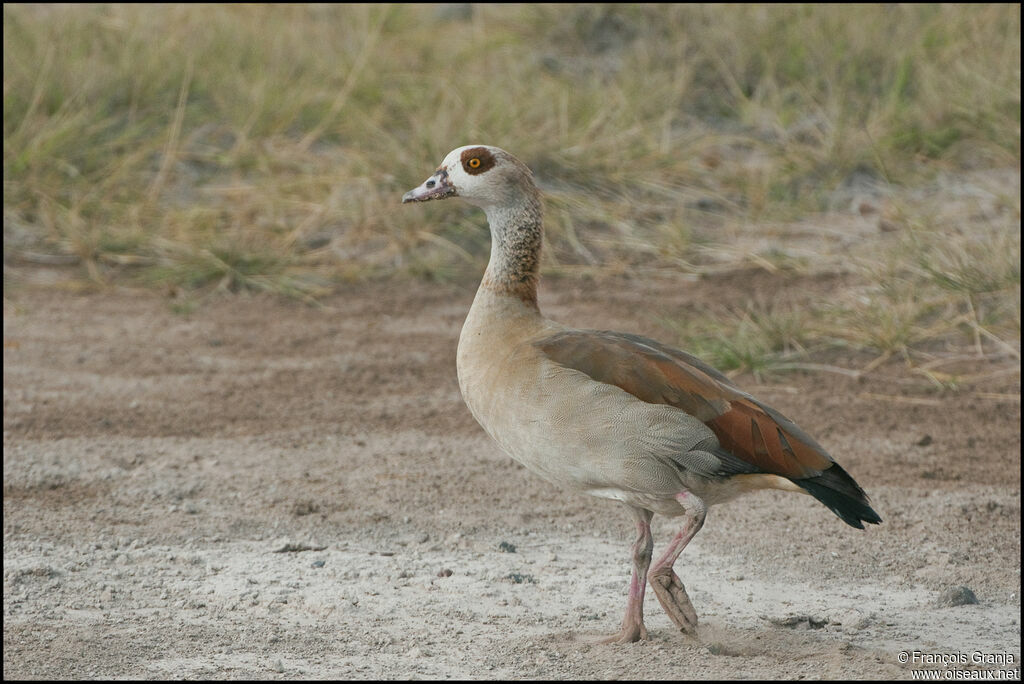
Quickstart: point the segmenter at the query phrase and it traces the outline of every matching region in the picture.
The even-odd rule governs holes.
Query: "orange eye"
[[[473,158],[468,161],[468,167],[475,169],[481,166],[481,162],[479,158]]]

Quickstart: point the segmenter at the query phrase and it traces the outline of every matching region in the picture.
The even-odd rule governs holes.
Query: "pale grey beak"
[[[404,194],[402,199],[402,203],[418,201],[427,201],[435,199],[442,199],[457,194],[455,187],[449,182],[447,169],[440,169],[418,187]]]

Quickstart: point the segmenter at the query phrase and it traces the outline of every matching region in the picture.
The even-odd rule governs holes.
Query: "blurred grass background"
[[[210,291],[266,290],[311,301],[357,278],[450,279],[473,287],[487,260],[489,242],[483,213],[456,201],[403,208],[400,194],[421,182],[451,148],[473,142],[499,145],[526,161],[545,192],[547,239],[543,272],[568,277],[655,273],[726,274],[761,268],[778,276],[848,273],[843,286],[794,305],[759,299],[743,310],[704,310],[684,321],[662,321],[682,343],[728,371],[794,367],[820,349],[849,348],[883,360],[897,354],[941,387],[959,382],[940,365],[963,356],[987,356],[1020,365],[1020,6],[1016,5],[701,6],[625,5],[48,6],[4,5],[4,287],[18,284],[16,264],[69,264],[80,284],[168,287],[185,312]]]

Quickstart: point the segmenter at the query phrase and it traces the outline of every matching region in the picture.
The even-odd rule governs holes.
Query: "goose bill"
[[[402,203],[418,201],[419,202],[445,198],[456,194],[456,190],[449,180],[447,171],[442,170],[437,172],[425,181],[424,183],[403,195]]]

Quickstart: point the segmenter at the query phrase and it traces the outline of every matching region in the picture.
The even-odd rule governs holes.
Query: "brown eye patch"
[[[465,171],[472,175],[477,175],[485,172],[490,169],[495,165],[495,161],[494,157],[488,149],[483,147],[477,147],[468,149],[462,152],[460,160]]]

